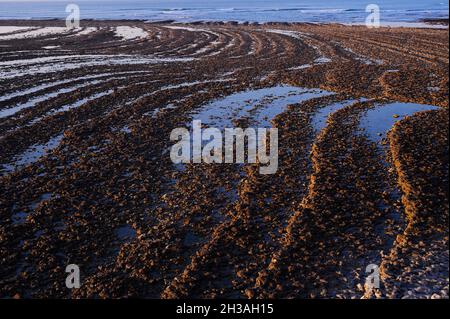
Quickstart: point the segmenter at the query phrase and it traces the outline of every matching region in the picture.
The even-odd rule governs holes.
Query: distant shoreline
[[[449,25],[449,18],[437,18],[433,19],[422,19],[422,22],[433,24]]]
[[[137,19],[82,19],[80,23],[99,23],[130,24],[137,23],[160,24],[167,24],[206,25],[259,25],[284,25],[289,26],[314,24],[319,25],[332,25],[355,26],[364,26],[364,23],[327,22],[300,22],[302,21],[294,22],[273,21],[265,22],[241,21],[219,21],[201,20],[189,22],[183,22],[175,20],[159,20]],[[449,23],[449,18],[434,18],[430,19],[420,19],[415,22],[408,22],[402,21],[396,22],[392,21],[386,22],[381,22],[381,27],[398,28],[396,27],[416,28],[448,29]],[[39,18],[21,19],[4,19],[0,18],[0,25],[9,25],[13,24],[18,25],[28,25],[31,23],[48,23],[58,25],[63,25],[66,19],[53,18],[43,19]]]

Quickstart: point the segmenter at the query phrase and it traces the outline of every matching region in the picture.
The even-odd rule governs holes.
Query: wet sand
[[[134,21],[82,21],[80,29],[67,31],[61,21],[15,21],[0,21],[0,298],[125,298],[448,298],[448,29],[368,28],[361,26],[274,23],[262,24],[208,23],[181,24]],[[275,175],[259,175],[260,165],[201,164],[173,165],[169,157],[171,129],[187,126],[194,119],[202,119],[204,124],[220,128],[232,125],[279,128],[279,169]],[[79,264],[82,274],[82,288],[72,291],[65,288],[66,265]],[[372,263],[381,266],[381,288],[374,291],[365,286],[366,267]]]

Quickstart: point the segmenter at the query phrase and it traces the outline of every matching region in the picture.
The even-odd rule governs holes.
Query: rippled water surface
[[[101,1],[94,1],[80,0],[76,2],[80,7],[82,19],[137,19],[160,20],[172,19],[179,21],[210,20],[229,21],[297,21],[320,22],[340,22],[363,23],[367,16],[365,9],[370,2],[363,0],[304,0],[300,1],[296,0],[275,1],[253,0],[240,1],[236,0],[203,1],[199,0],[166,0],[146,1],[142,0],[124,1],[107,0]],[[426,18],[448,17],[448,1],[435,1],[379,0],[374,3],[379,5],[382,12],[381,19],[386,22],[415,21]],[[2,1],[0,3],[0,19],[19,18],[23,19],[36,18],[66,18],[65,6],[71,2],[63,1]]]

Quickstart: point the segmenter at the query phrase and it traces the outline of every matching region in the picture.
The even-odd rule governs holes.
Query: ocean
[[[449,2],[440,0],[352,0],[300,0],[269,1],[259,0],[211,0],[207,1],[193,0],[182,1],[178,0],[153,1],[137,0],[128,1],[106,0],[38,1],[40,0],[28,1],[0,0],[0,19],[64,19],[67,15],[65,8],[68,3],[79,4],[82,19],[139,19],[156,21],[161,20],[173,20],[183,22],[189,22],[201,20],[214,21],[239,21],[262,22],[275,21],[294,22],[316,22],[363,23],[368,15],[365,10],[366,6],[371,3],[379,5],[381,12],[381,22],[414,22],[426,18],[448,18]]]

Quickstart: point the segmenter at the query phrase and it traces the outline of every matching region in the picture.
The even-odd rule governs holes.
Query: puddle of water
[[[27,31],[31,29],[33,29],[33,27],[29,27],[13,26],[0,26],[0,34],[4,34],[16,32],[21,31]]]
[[[181,26],[163,26],[166,28],[176,30],[181,30],[195,32],[205,32],[209,33],[210,31],[206,29],[197,28]]]
[[[320,57],[314,60],[315,64],[323,64],[332,62],[333,61],[329,58],[325,57]]]
[[[58,45],[54,45],[56,46],[44,46],[41,48],[47,50],[51,50],[56,49],[61,47]]]
[[[25,223],[26,220],[29,214],[29,213],[21,211],[12,215],[12,219],[13,225],[21,224]],[[38,198],[40,199],[34,202],[29,206],[30,210],[34,210],[44,201],[49,200],[54,196],[50,193],[46,193],[42,195]]]
[[[80,100],[72,104],[68,104],[61,107],[57,109],[47,112],[44,116],[37,118],[31,122],[30,121],[30,125],[36,123],[40,121],[45,117],[47,117],[55,114],[60,113],[66,112],[72,109],[77,108],[91,101],[102,97],[113,93],[114,91],[115,90],[111,89],[110,90],[103,92],[95,94],[86,98]]]
[[[44,236],[45,231],[43,230],[39,230],[35,232],[34,235],[35,239],[37,239],[41,237],[43,234]]]
[[[434,110],[439,109],[439,107],[412,103],[407,103],[393,102],[395,103],[383,104],[385,105],[379,104],[375,105],[375,108],[368,110],[362,118],[360,122],[360,126],[367,134],[372,141],[379,142],[385,137],[388,130],[398,121],[417,112],[422,111]]]
[[[24,212],[19,212],[12,215],[12,219],[13,225],[19,224],[23,224],[25,222],[28,215],[28,213]]]
[[[261,127],[272,127],[270,121],[277,115],[285,111],[288,105],[304,102],[310,99],[334,94],[335,93],[325,91],[318,89],[309,89],[283,85],[275,87],[244,91],[227,96],[227,97],[216,100],[204,106],[197,113],[193,114],[193,120],[201,120],[203,124],[213,127],[222,128],[229,128],[234,127],[233,120],[248,117],[251,123]]]
[[[156,118],[161,111],[177,108],[176,107],[173,103],[171,103],[166,106],[162,108],[157,108],[152,112],[146,114],[152,115],[151,116],[152,118]]]
[[[268,29],[267,32],[272,33],[284,35],[292,37],[298,39],[300,39],[304,36],[309,36],[310,34],[302,32],[288,30],[278,29]]]
[[[31,107],[38,103],[45,101],[49,99],[57,96],[60,94],[68,93],[72,91],[73,90],[78,88],[78,86],[75,87],[73,87],[59,90],[56,92],[44,95],[21,104],[19,104],[14,107],[5,109],[1,111],[0,112],[0,118],[4,118],[10,116],[11,116],[23,110]],[[79,86],[80,88],[82,85]]]
[[[427,87],[427,90],[430,92],[438,92],[440,91],[440,87]]]
[[[41,195],[40,199],[32,204],[30,206],[31,209],[34,210],[44,201],[50,200],[52,197],[53,196],[52,193],[46,193],[42,195]]]
[[[111,81],[127,79],[132,79],[141,75],[136,76],[124,77],[115,77],[102,80],[96,80],[87,82],[67,88],[61,89],[60,90],[37,97],[26,102],[0,111],[0,118],[11,116],[25,109],[32,107],[41,102],[57,97],[62,94],[71,93],[81,88],[84,88],[89,86],[93,86],[97,84],[110,82]],[[65,105],[58,109],[49,111],[44,116],[36,118],[30,124],[38,123],[43,118],[57,113],[64,112],[68,111],[74,108],[77,108],[86,103],[90,101],[110,94],[114,92],[114,89],[111,89],[104,92],[101,92],[88,97],[78,101],[72,104]]]
[[[288,70],[300,70],[307,69],[313,67],[313,65],[311,64],[306,64],[302,65],[294,67],[288,68]]]
[[[59,95],[73,92],[79,89],[87,86],[101,83],[103,81],[97,80],[87,83],[85,83],[74,86],[67,88],[61,89],[52,93],[49,93],[30,100],[29,101],[15,106],[11,108],[3,109],[5,110],[0,111],[0,118],[4,118],[15,114],[23,110],[34,106],[37,104],[58,96]]]
[[[85,67],[123,65],[166,64],[164,63],[189,62],[194,61],[194,58],[161,58],[145,56],[121,55],[74,55],[70,56],[62,56],[48,57],[0,62],[0,76],[4,79],[8,79],[33,74],[49,73],[77,69]]]
[[[22,96],[40,91],[49,88],[59,85],[64,84],[75,82],[81,80],[87,80],[111,76],[120,76],[130,74],[143,73],[147,73],[152,74],[148,71],[130,71],[132,72],[109,73],[103,73],[95,75],[89,76],[76,77],[74,78],[61,80],[59,81],[46,83],[21,91],[14,92],[0,97],[0,101],[5,101],[14,98],[18,96]],[[108,79],[103,79],[106,80]]]
[[[136,236],[136,232],[131,226],[127,225],[126,225],[116,229],[116,234],[118,238],[121,242],[129,242],[133,240]]]
[[[160,90],[168,90],[182,88],[189,87],[201,84],[218,83],[233,81],[235,79],[231,78],[224,78],[216,80],[199,81],[189,82],[179,83],[181,84],[163,86]]]
[[[124,126],[124,127],[120,129],[120,132],[127,134],[130,134],[132,132],[128,125]]]
[[[186,246],[192,246],[200,242],[201,240],[201,238],[192,232],[188,232],[185,237],[183,241],[183,245]]]
[[[239,125],[233,124],[234,120],[243,119],[247,120],[249,126],[261,128],[272,128],[271,120],[279,114],[285,111],[288,105],[300,103],[311,99],[335,94],[335,93],[317,89],[311,89],[296,87],[285,85],[279,85],[273,87],[239,92],[213,101],[203,106],[197,112],[192,114],[192,120],[201,120],[202,124],[210,127],[214,127],[219,129],[232,128]],[[178,171],[184,171],[185,167],[183,163],[174,167]],[[187,127],[191,127],[192,123],[187,123]],[[201,141],[206,143],[209,141]]]
[[[58,147],[60,143],[64,136],[64,133],[59,135],[52,138],[45,144],[34,145],[29,148],[24,152],[14,158],[14,162],[11,164],[3,164],[3,172],[10,173],[16,170],[16,168],[26,166],[35,162],[52,150]]]
[[[379,59],[373,59],[363,55],[357,53],[352,50],[353,49],[347,48],[345,48],[343,49],[352,54],[353,54],[354,58],[355,59],[360,61],[368,65],[383,65],[384,63],[384,61]]]
[[[238,187],[237,183],[233,183],[233,187],[231,190],[227,190],[223,187],[221,187],[217,188],[216,193],[217,191],[217,196],[223,196],[229,200],[230,202],[234,202],[238,200],[239,197],[237,189]]]
[[[137,27],[123,26],[116,26],[115,36],[118,37],[122,38],[123,41],[135,39],[145,39],[148,35],[148,33],[142,29]]]
[[[311,124],[316,132],[317,133],[318,133],[326,127],[329,115],[341,109],[358,101],[361,102],[365,101],[367,99],[362,99],[358,100],[347,100],[338,102],[331,104],[319,109],[313,116],[311,120]]]
[[[64,27],[44,27],[38,29],[20,33],[2,36],[1,35],[0,40],[24,39],[28,38],[43,37],[41,36],[55,35],[63,33],[68,33],[69,31],[70,30]]]

